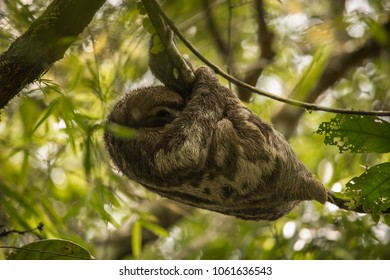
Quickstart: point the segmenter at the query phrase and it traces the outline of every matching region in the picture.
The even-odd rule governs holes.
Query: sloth
[[[227,88],[221,85],[211,70],[206,67],[200,67],[195,72],[195,79],[188,98],[184,99],[182,94],[165,86],[155,86],[133,90],[121,98],[113,108],[106,121],[107,126],[122,126],[131,130],[131,136],[123,138],[109,129],[105,129],[104,138],[106,147],[115,166],[130,179],[139,183],[149,190],[167,198],[192,206],[213,211],[247,220],[275,220],[287,214],[303,200],[316,200],[323,204],[327,201],[327,193],[324,187],[299,160],[284,137],[271,126],[256,116]]]

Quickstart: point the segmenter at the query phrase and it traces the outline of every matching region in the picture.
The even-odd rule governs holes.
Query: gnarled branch
[[[105,0],[53,0],[52,2],[39,18],[34,21],[25,33],[12,43],[8,50],[0,55],[0,109],[4,108],[12,98],[16,96],[23,87],[39,78],[43,73],[49,69],[54,62],[62,58],[65,52],[89,23],[99,8],[104,4]]]

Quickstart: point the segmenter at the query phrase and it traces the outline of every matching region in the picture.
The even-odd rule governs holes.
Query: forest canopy
[[[142,3],[157,3],[153,1],[112,0],[108,1],[18,0],[0,1],[0,259],[52,258],[71,259],[241,259],[388,259],[390,239],[390,165],[389,161],[390,115],[390,3],[385,0],[306,1],[302,0],[232,0],[158,1],[160,9],[146,10]],[[215,71],[221,83],[232,90],[258,116],[271,124],[287,138],[297,156],[333,194],[325,205],[315,202],[303,202],[286,216],[274,222],[262,221],[248,221],[180,204],[154,194],[122,175],[112,164],[103,143],[104,122],[113,105],[124,94],[136,88],[159,84],[149,69],[149,40],[156,27],[150,13],[161,15],[167,26],[175,34],[178,53],[185,56],[195,69],[205,64]],[[71,246],[73,255],[65,252]]]

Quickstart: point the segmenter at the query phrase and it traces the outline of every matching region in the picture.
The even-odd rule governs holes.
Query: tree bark
[[[62,58],[67,50],[92,19],[94,15],[104,3],[106,0],[53,0],[41,16],[34,21],[26,32],[12,43],[8,50],[0,55],[0,109],[3,109],[9,102],[14,97],[28,84],[38,79],[45,72],[49,69],[54,62]]]

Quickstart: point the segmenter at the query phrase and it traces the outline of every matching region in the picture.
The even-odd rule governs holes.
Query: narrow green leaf
[[[149,51],[151,54],[155,54],[162,53],[165,49],[163,45],[161,44],[157,44],[159,45],[153,45],[153,47],[151,47]]]
[[[390,215],[384,215],[383,218],[384,222],[390,227]]]
[[[165,48],[160,39],[158,35],[155,34],[152,38],[152,45],[149,51],[152,54],[157,54],[162,52],[166,49]]]
[[[133,224],[132,231],[132,235],[131,239],[133,256],[137,258],[139,257],[141,253],[142,243],[142,224],[140,220],[138,220]]]
[[[378,22],[375,21],[369,17],[365,16],[361,18],[367,25],[372,35],[376,40],[379,43],[384,46],[388,45],[390,40],[390,38],[388,34],[388,32],[384,26]]]
[[[380,215],[376,214],[372,214],[371,217],[376,224],[378,224],[378,223],[380,219]]]
[[[322,123],[316,133],[325,135],[324,143],[328,145],[335,145],[339,148],[339,152],[342,153],[346,151],[350,151],[356,153],[363,153],[370,152],[383,153],[390,152],[390,123],[376,117],[369,116],[347,115],[337,115],[328,122]]]
[[[24,132],[24,138],[30,140],[31,134],[32,136],[33,130],[34,120],[37,119],[40,113],[40,109],[38,105],[36,100],[30,99],[25,99],[20,107],[20,110],[19,110],[23,126]]]
[[[3,184],[0,182],[1,195],[0,196],[0,201],[2,205],[9,202],[9,206],[14,208],[14,204],[10,203],[13,201],[17,201],[18,203],[18,207],[22,207],[29,212],[34,215],[38,217],[39,217],[40,213],[38,213],[37,208],[33,206],[35,205],[28,199],[31,197],[26,196],[25,193],[19,194],[21,193],[17,192],[12,188],[8,186]],[[15,210],[13,218],[18,217],[20,217],[19,221],[23,226],[28,227],[28,224],[25,223],[25,218],[27,217],[23,217],[22,213],[15,208]],[[7,197],[11,199],[9,200],[3,199]]]
[[[291,96],[294,96],[294,98],[302,98],[307,95],[312,88],[313,88],[319,77],[322,73],[326,66],[332,53],[333,47],[332,45],[327,44],[321,46],[314,52],[312,60],[310,64],[302,73],[300,79],[293,90]]]
[[[65,124],[65,131],[69,138],[69,143],[73,151],[76,155],[77,151],[75,139],[77,138],[75,135],[75,123],[74,125],[75,119],[75,112],[77,111],[70,99],[66,96],[64,95],[63,94],[59,100],[59,104],[62,106],[59,106],[59,112]]]
[[[348,182],[346,186],[346,195],[347,195],[355,200],[356,205],[361,205],[366,212],[374,214],[379,214],[386,209],[390,208],[390,162],[386,162],[372,167],[358,177],[355,177]]]
[[[135,137],[136,132],[134,129],[124,126],[113,123],[106,126],[106,129],[117,137],[120,138],[125,139],[129,139]]]
[[[29,174],[30,151],[27,149],[25,150],[23,150],[23,162],[21,168],[21,170],[19,178],[19,182],[24,185],[25,184],[27,183],[27,179]]]
[[[34,127],[32,131],[34,133],[47,119],[52,113],[54,108],[58,105],[59,101],[59,99],[57,99],[52,102],[51,103],[43,112],[42,116],[37,122]]]
[[[180,75],[179,72],[179,70],[175,67],[173,70],[173,74],[176,80],[177,79],[178,79]]]
[[[146,229],[152,232],[156,235],[160,237],[168,237],[169,235],[168,231],[159,225],[157,224],[146,221],[142,221],[142,226]]]
[[[83,144],[84,145],[83,154],[83,164],[86,177],[89,177],[91,173],[92,167],[92,151],[91,153],[92,147],[91,134],[88,134]]]
[[[149,32],[147,33],[154,34],[155,32],[155,30],[149,18],[145,17],[143,20],[143,23],[142,24],[144,28]]]

